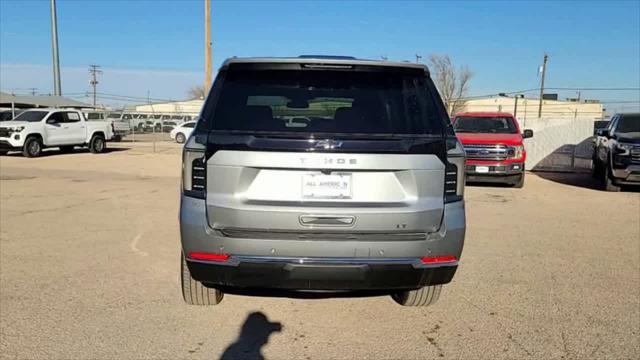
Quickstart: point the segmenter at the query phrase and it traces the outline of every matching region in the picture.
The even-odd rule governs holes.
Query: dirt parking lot
[[[0,358],[81,358],[106,359],[177,358],[201,359],[266,357],[270,359],[495,358],[632,358],[640,358],[640,194],[636,192],[607,193],[592,189],[588,175],[529,174],[524,189],[473,186],[466,189],[468,231],[461,265],[452,283],[446,286],[437,305],[427,308],[402,308],[388,297],[295,299],[227,295],[220,306],[207,308],[188,306],[182,302],[179,284],[179,237],[177,217],[180,160],[178,147],[152,154],[148,148],[125,148],[100,155],[81,153],[62,155],[53,152],[36,160],[6,155],[0,158]]]

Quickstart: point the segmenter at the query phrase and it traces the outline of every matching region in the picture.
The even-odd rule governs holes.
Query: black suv
[[[593,173],[595,177],[601,180],[603,188],[608,191],[620,191],[620,185],[640,185],[640,113],[615,114],[606,128],[597,131],[595,148],[593,156]]]

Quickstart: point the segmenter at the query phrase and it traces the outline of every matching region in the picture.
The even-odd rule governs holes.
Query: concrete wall
[[[525,140],[525,146],[527,153],[526,170],[576,171],[589,171],[591,167],[591,158],[593,146],[594,118],[586,118],[554,118],[528,119],[526,127],[534,131],[534,137]]]

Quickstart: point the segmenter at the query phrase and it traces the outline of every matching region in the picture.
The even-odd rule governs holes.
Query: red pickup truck
[[[452,123],[457,136],[466,151],[466,177],[468,182],[484,182],[505,183],[520,189],[524,185],[526,152],[522,140],[533,136],[533,130],[525,130],[521,133],[520,127],[515,117],[507,113],[470,112],[456,114],[453,118]]]

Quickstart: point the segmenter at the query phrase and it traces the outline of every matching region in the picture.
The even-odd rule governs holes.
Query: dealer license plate
[[[351,198],[352,194],[351,179],[351,174],[344,173],[326,175],[324,174],[306,174],[302,176],[302,194],[304,198],[321,199]]]
[[[478,173],[488,173],[489,171],[489,167],[485,166],[476,166],[475,171]]]

